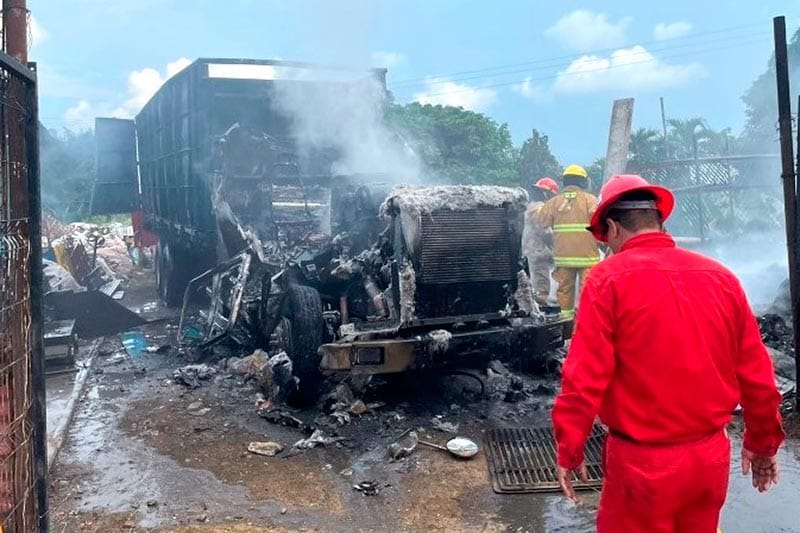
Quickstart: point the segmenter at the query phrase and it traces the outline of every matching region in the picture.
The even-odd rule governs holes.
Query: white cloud
[[[83,127],[90,127],[93,123],[95,116],[97,116],[93,107],[87,100],[80,100],[76,105],[66,110],[64,117],[66,123],[68,127],[80,126]]]
[[[473,87],[440,78],[427,78],[425,91],[415,94],[414,99],[422,104],[426,104],[459,107],[474,111],[483,111],[492,106],[497,100],[497,92],[491,89],[485,88]]]
[[[565,69],[559,73],[554,85],[554,90],[563,93],[582,93],[612,90],[617,91],[621,90],[632,91],[653,90],[686,85],[692,81],[705,75],[706,71],[702,65],[696,62],[685,64],[669,64],[657,58],[639,44],[630,48],[616,50],[608,57],[600,57],[596,55],[585,55],[574,61]]]
[[[631,17],[624,17],[615,22],[610,22],[606,14],[579,9],[565,15],[549,28],[545,30],[545,34],[559,41],[563,45],[581,52],[622,46],[626,43],[625,31],[632,20]]]
[[[656,40],[667,40],[681,37],[687,34],[692,30],[692,26],[690,23],[683,21],[671,23],[659,23],[654,27],[653,34],[653,38]]]
[[[391,68],[405,62],[407,58],[404,54],[395,52],[381,51],[372,52],[371,58],[374,66]]]
[[[538,103],[545,102],[550,100],[550,95],[548,91],[545,87],[535,84],[530,76],[519,83],[511,86],[512,91],[528,99]]]
[[[133,118],[164,83],[191,63],[189,59],[182,57],[167,64],[163,72],[151,67],[133,71],[128,74],[126,94],[113,99],[106,99],[96,102],[85,99],[81,99],[73,106],[66,110],[64,117],[66,123],[73,124],[79,124],[85,127],[92,127],[96,116],[109,116],[119,118]]]
[[[180,58],[167,64],[166,75],[166,80],[172,77],[181,71],[192,63],[192,61],[184,56]]]
[[[37,46],[44,42],[48,37],[48,32],[39,24],[38,20],[35,16],[31,15],[29,18],[29,29],[30,46],[33,47]]]

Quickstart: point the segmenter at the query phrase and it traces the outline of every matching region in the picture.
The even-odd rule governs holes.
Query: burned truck
[[[282,255],[275,255],[272,243],[258,242],[231,260],[192,280],[187,291],[181,329],[186,329],[193,296],[209,295],[201,332],[203,346],[232,341],[248,349],[260,348],[272,353],[287,352],[302,388],[313,392],[325,373],[387,374],[419,369],[484,365],[491,358],[534,362],[548,350],[564,345],[571,322],[537,308],[520,250],[522,216],[528,199],[523,189],[489,186],[398,187],[390,191],[379,207],[374,204],[382,185],[351,184],[351,177],[339,176],[332,187],[330,211],[332,233],[309,234],[292,249],[285,248]],[[375,239],[370,247],[359,245],[369,239]]]
[[[280,92],[299,91],[307,101],[318,96],[340,104],[351,99],[337,97],[365,86],[385,92],[384,69],[351,76],[315,77],[315,67],[278,61],[198,60],[166,83],[137,116],[133,130],[138,140],[141,201],[149,228],[159,236],[156,265],[159,294],[169,304],[182,303],[181,339],[208,353],[223,345],[287,353],[303,390],[314,391],[324,373],[385,374],[417,369],[477,364],[491,357],[531,360],[564,343],[571,322],[537,309],[520,249],[523,213],[528,197],[522,189],[481,186],[396,187],[404,177],[390,174],[333,172],[342,150],[333,143],[301,147],[294,131],[295,119],[274,103]],[[94,197],[105,202],[124,189],[109,172],[96,186]],[[129,193],[116,195],[130,202]]]

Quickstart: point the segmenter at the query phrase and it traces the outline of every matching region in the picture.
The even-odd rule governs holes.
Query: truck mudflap
[[[534,321],[489,327],[484,329],[461,332],[451,332],[447,330],[435,330],[413,336],[368,340],[346,340],[322,345],[319,350],[321,357],[320,369],[325,373],[346,372],[354,374],[382,374],[397,373],[415,369],[457,366],[482,357],[535,360],[543,356],[546,351],[562,347],[571,332],[572,320],[560,319],[541,323]]]

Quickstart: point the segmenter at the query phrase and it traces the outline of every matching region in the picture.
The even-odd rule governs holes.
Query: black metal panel
[[[427,284],[448,284],[473,282],[506,281],[515,279],[514,263],[509,226],[509,214],[505,208],[477,208],[463,211],[442,210],[422,216],[421,227],[421,247],[419,282]]]
[[[495,493],[519,493],[556,492],[560,491],[556,469],[556,444],[551,426],[539,428],[512,428],[490,429],[485,432],[485,443],[487,454],[487,464]],[[596,489],[602,486],[602,454],[605,432],[600,426],[595,425],[586,445],[585,453],[589,482],[585,484],[577,479],[573,485],[576,490]]]
[[[129,213],[137,209],[139,205],[136,147],[136,132],[133,120],[110,118],[96,118],[95,123],[96,157],[96,177],[91,200],[90,211],[93,215]]]

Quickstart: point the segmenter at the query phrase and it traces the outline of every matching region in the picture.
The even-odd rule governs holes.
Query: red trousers
[[[610,435],[606,441],[604,459],[604,482],[597,517],[597,533],[716,533],[721,509],[725,501],[730,470],[731,448],[727,434],[721,430],[713,435],[689,444],[660,446],[642,445]]]

